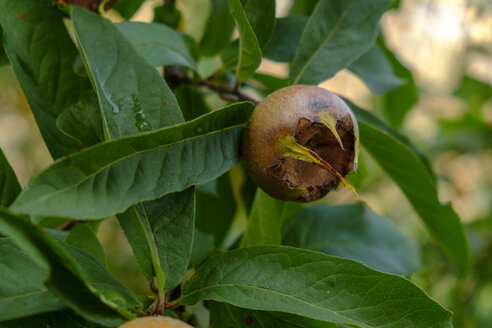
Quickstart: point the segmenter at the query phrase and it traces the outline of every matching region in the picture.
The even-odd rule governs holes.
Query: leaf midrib
[[[216,284],[194,290],[193,292],[183,295],[182,294],[182,299],[186,299],[188,297],[192,295],[208,289],[211,289],[219,287],[242,287],[260,290],[264,292],[267,292],[280,295],[280,296],[290,298],[300,302],[310,307],[326,311],[335,315],[338,315],[348,319],[348,320],[352,322],[346,322],[349,323],[356,323],[363,326],[363,327],[372,328],[377,326],[368,326],[358,321],[348,317],[347,316],[329,309],[310,303],[297,297],[293,295],[286,294],[278,291],[257,286],[250,285],[244,284]],[[330,322],[329,320],[325,322]]]
[[[0,301],[8,300],[12,300],[25,297],[29,297],[37,294],[41,294],[50,291],[46,288],[42,289],[40,289],[35,291],[29,292],[22,294],[15,295],[6,297],[0,297]]]
[[[224,129],[216,130],[212,132],[187,138],[181,139],[176,141],[150,148],[140,151],[136,151],[126,156],[120,157],[116,160],[112,161],[107,164],[102,166],[97,170],[93,173],[86,176],[80,181],[76,183],[66,187],[58,190],[52,193],[47,194],[42,197],[36,198],[35,201],[38,202],[43,201],[52,197],[58,194],[66,191],[70,189],[75,188],[89,179],[95,176],[105,169],[112,166],[116,163],[139,154],[141,154],[152,151],[162,148],[166,148],[176,144],[204,137],[215,134],[234,129],[245,124],[239,124],[237,125],[231,126]],[[32,203],[30,200],[29,202],[25,202],[23,206],[26,204]]]
[[[343,11],[336,23],[334,27],[325,40],[325,41],[322,42],[318,48],[309,59],[303,67],[296,78],[293,82],[294,85],[297,84],[307,68],[313,61],[318,55],[319,53],[324,47],[333,37],[338,30],[339,30],[340,26],[348,12],[351,8],[355,0],[351,0],[349,5],[348,6],[345,11]],[[319,5],[320,7],[321,5],[321,1]]]

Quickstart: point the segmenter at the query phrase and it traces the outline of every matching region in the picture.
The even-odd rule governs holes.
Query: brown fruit
[[[244,132],[242,149],[245,168],[255,183],[271,196],[280,200],[303,202],[311,202],[323,197],[338,186],[340,182],[345,183],[344,178],[351,170],[356,170],[358,153],[358,128],[356,120],[350,109],[340,97],[318,86],[297,85],[280,89],[266,97],[256,108]]]
[[[152,317],[143,317],[135,319],[124,324],[118,328],[193,328],[193,327],[184,322],[170,317],[164,316],[154,316]]]
[[[120,0],[110,0],[105,2],[103,1],[105,0],[57,0],[57,4],[58,3],[62,5],[75,5],[83,7],[94,12],[97,12],[102,9],[107,10],[108,10],[116,5]],[[103,2],[104,2],[104,8],[99,8]]]

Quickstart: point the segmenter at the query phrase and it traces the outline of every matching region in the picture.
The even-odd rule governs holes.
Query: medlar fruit
[[[130,321],[120,326],[119,328],[193,328],[193,327],[182,321],[166,316],[150,316],[148,317],[141,317]]]
[[[350,171],[356,170],[358,154],[358,128],[356,119],[347,104],[337,95],[316,86],[298,85],[280,89],[266,97],[256,108],[246,127],[243,138],[242,151],[245,168],[255,183],[271,196],[279,200],[303,202],[311,202],[321,198],[340,184],[351,187],[344,179]]]

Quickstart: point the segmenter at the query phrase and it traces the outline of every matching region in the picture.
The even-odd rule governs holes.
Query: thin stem
[[[232,95],[236,96],[240,100],[249,101],[254,103],[255,105],[259,103],[259,101],[245,94],[239,90],[238,85],[232,86],[227,85],[223,84],[219,84],[206,79],[207,80],[192,80],[184,81],[190,83],[194,85],[204,86],[211,90],[218,92],[220,94]],[[231,98],[227,101],[233,101]]]
[[[71,229],[77,222],[77,220],[69,220],[65,222],[58,227],[57,226],[56,230],[61,231],[67,231]]]

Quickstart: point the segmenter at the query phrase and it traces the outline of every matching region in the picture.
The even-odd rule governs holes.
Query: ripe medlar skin
[[[63,5],[75,5],[83,7],[94,12],[98,12],[98,11],[100,4],[105,0],[57,0],[57,2]],[[107,10],[115,6],[120,0],[110,0],[112,1],[108,1],[104,6],[104,9]]]
[[[150,316],[148,317],[143,317],[132,320],[120,326],[119,328],[193,328],[193,327],[182,321],[166,316]]]
[[[296,143],[315,152],[343,177],[357,168],[358,144],[358,129],[357,122],[351,110],[340,97],[322,88],[306,85],[297,85],[280,89],[266,97],[256,108],[245,129],[242,146],[242,152],[245,169],[256,184],[272,197],[283,201],[311,202],[321,198],[340,184],[340,177],[314,163],[289,156],[283,157],[279,155],[278,141],[290,135],[294,138]],[[337,131],[339,138],[330,130],[330,126]]]

